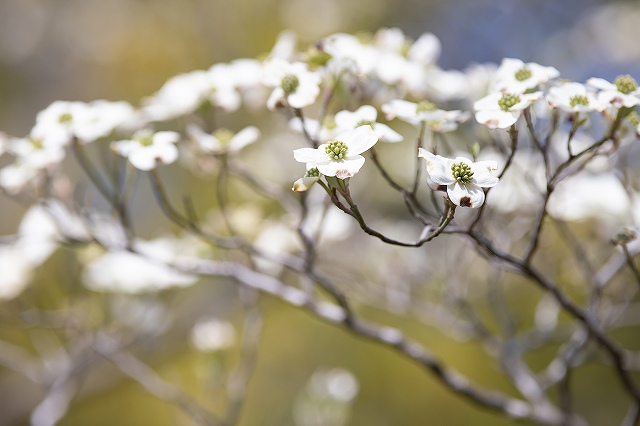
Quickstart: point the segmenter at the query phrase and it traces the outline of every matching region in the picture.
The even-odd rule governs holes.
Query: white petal
[[[378,141],[378,137],[369,124],[357,128],[349,132],[346,132],[337,136],[336,140],[344,142],[348,146],[348,150],[347,154],[350,156],[360,154],[373,146]]]
[[[473,184],[462,185],[457,182],[451,185],[448,185],[447,190],[448,195],[451,201],[458,206],[474,208],[480,207],[484,203],[485,195],[482,189]]]
[[[421,148],[419,150],[419,157],[425,158],[429,176],[437,185],[449,185],[454,183],[455,179],[452,174],[451,167],[452,160],[446,158],[438,155],[435,155],[428,151]]]
[[[205,132],[198,126],[194,124],[189,124],[187,127],[187,133],[190,138],[195,141],[200,149],[206,152],[218,152],[222,151],[222,145],[218,139],[212,135]]]
[[[486,125],[489,129],[504,129],[509,127],[516,122],[520,115],[520,111],[516,111],[512,112],[499,110],[481,110],[476,112],[475,117],[478,123]]]
[[[319,177],[304,177],[299,179],[294,182],[292,190],[296,192],[303,192],[305,191],[319,179]]]
[[[336,176],[342,179],[352,176],[358,172],[365,162],[365,158],[359,155],[352,156],[349,156],[343,160],[339,161],[332,161],[317,165],[318,170],[324,175],[329,176]]]
[[[615,86],[615,84],[608,82],[608,81],[601,78],[590,78],[585,82],[589,85],[598,89],[605,90],[613,90],[617,91],[617,86]]]
[[[174,143],[179,142],[180,136],[177,132],[169,131],[162,131],[154,134],[153,137],[153,144],[165,144]]]
[[[471,168],[474,174],[473,178],[472,183],[480,187],[493,187],[498,183],[499,179],[491,174],[491,171],[497,169],[497,161],[481,161],[473,164]]]
[[[325,151],[326,144],[322,144],[318,149],[308,148],[303,148],[297,149],[293,151],[295,160],[299,162],[310,163],[308,162],[313,162],[317,163],[330,161],[329,157]]]
[[[280,87],[276,87],[272,92],[267,101],[267,108],[270,110],[275,110],[277,105],[285,98],[285,94],[283,89]]]
[[[254,126],[248,126],[237,133],[231,140],[229,144],[229,149],[232,151],[237,151],[250,144],[256,141],[260,136],[260,131]]]
[[[175,161],[178,157],[178,150],[176,146],[172,144],[168,144],[166,145],[154,145],[142,148],[132,152],[129,156],[129,160],[133,166],[140,170],[147,171],[153,169],[159,164],[169,164]]]
[[[402,135],[393,130],[388,126],[384,124],[378,123],[374,123],[373,126],[374,131],[378,137],[380,141],[388,142],[393,143],[402,141],[403,139]]]
[[[495,110],[499,109],[498,101],[502,98],[503,94],[501,93],[492,93],[482,98],[473,103],[473,108],[475,111],[490,110]]]

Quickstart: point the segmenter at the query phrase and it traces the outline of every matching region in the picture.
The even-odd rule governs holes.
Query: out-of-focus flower
[[[0,187],[10,193],[17,193],[27,184],[37,177],[41,172],[57,165],[62,162],[65,156],[65,150],[63,146],[56,143],[44,145],[41,140],[25,137],[27,138],[10,138],[6,145],[6,151],[15,157],[14,162],[4,167],[0,171]]]
[[[314,103],[320,91],[319,86],[321,82],[320,76],[313,72],[309,71],[306,64],[301,62],[290,63],[284,60],[277,58],[268,59],[264,64],[263,81],[266,86],[274,88],[267,102],[267,107],[272,110],[276,108],[279,104],[285,103],[297,109],[310,105]]]
[[[601,221],[615,223],[627,217],[631,210],[629,197],[619,179],[610,173],[581,173],[564,180],[559,184],[549,200],[548,211],[554,217],[569,221],[583,220],[589,218],[595,218]]]
[[[593,94],[589,93],[584,85],[576,82],[570,82],[550,88],[546,98],[547,101],[552,108],[559,108],[565,111],[574,113],[581,112],[603,111],[607,105],[596,99]]]
[[[364,105],[352,112],[346,110],[340,111],[336,114],[334,119],[336,127],[336,132],[340,133],[351,130],[363,125],[370,125],[378,137],[379,141],[388,142],[399,142],[403,140],[403,137],[388,126],[384,124],[376,122],[377,116],[377,111],[374,106]]]
[[[625,107],[631,107],[640,104],[640,90],[635,79],[629,75],[620,75],[612,83],[600,78],[591,78],[587,80],[587,84],[601,90],[598,95],[598,100],[602,103],[611,105],[616,108]]]
[[[147,171],[152,169],[161,164],[169,164],[174,162],[178,157],[178,150],[174,143],[179,142],[180,136],[178,133],[169,131],[154,132],[148,129],[137,131],[130,140],[123,140],[111,143],[112,149],[122,156],[127,157],[132,165],[140,170]]]
[[[163,121],[190,114],[200,107],[209,97],[211,89],[211,84],[210,77],[205,70],[197,70],[189,73],[180,74],[171,78],[161,87],[159,91],[152,96],[143,100],[143,104],[142,112],[150,121]]]
[[[109,136],[112,132],[117,131],[131,132],[142,127],[145,123],[139,112],[134,109],[132,105],[125,101],[114,102],[103,100],[96,100],[87,105],[85,113],[75,121],[73,132],[80,142],[88,143],[103,137]]]
[[[446,111],[438,109],[433,103],[426,101],[415,103],[400,99],[395,99],[382,105],[381,109],[387,119],[390,120],[396,118],[414,125],[419,125],[422,123],[429,121],[442,119],[445,115]]]
[[[326,117],[322,124],[317,120],[305,117],[304,120],[304,129],[309,136],[322,142],[330,141],[336,135],[338,130],[332,117]],[[303,133],[303,129],[302,122],[299,117],[293,117],[289,122],[289,127],[294,130],[300,133]]]
[[[226,349],[230,347],[235,343],[236,335],[233,325],[226,321],[222,321],[217,319],[206,319],[197,322],[191,330],[190,339],[193,346],[198,350],[204,352],[214,352]]]
[[[360,76],[364,76],[370,73],[374,69],[377,57],[376,49],[371,46],[363,44],[356,36],[350,34],[338,33],[325,38],[320,41],[319,46],[321,50],[331,55],[331,59],[327,62],[326,66],[333,74],[338,75],[347,72]]]
[[[495,79],[494,90],[515,94],[520,94],[525,93],[528,89],[533,89],[553,78],[559,77],[560,73],[556,68],[548,66],[543,66],[536,63],[525,63],[521,59],[508,58],[504,58],[501,63],[496,73]]]
[[[474,103],[475,117],[477,121],[491,129],[504,129],[513,125],[521,115],[522,111],[532,104],[542,96],[542,92],[538,91],[530,94],[500,93],[492,93]]]
[[[129,293],[138,293],[161,290],[172,287],[183,287],[191,285],[197,281],[197,276],[181,272],[169,266],[169,262],[187,267],[198,259],[194,256],[188,256],[188,252],[179,244],[179,240],[163,238],[149,241],[136,240],[133,245],[141,254],[134,253],[127,251],[113,251],[107,252],[89,262],[85,267],[83,278],[85,284],[88,288],[98,291]]]
[[[33,270],[47,260],[56,248],[59,240],[58,229],[50,216],[41,205],[33,205],[25,214],[19,226],[18,232],[13,241],[7,244],[0,245],[0,291],[0,300],[7,300],[17,297],[26,287],[32,278]]]
[[[457,206],[475,208],[479,207],[484,203],[485,195],[482,188],[495,186],[499,179],[490,173],[497,168],[497,161],[483,161],[475,162],[463,157],[458,157],[451,159],[436,155],[420,147],[418,156],[426,159],[427,171],[432,181],[439,185],[445,185],[450,200]]]
[[[45,147],[60,147],[68,145],[72,139],[78,132],[78,128],[82,130],[86,129],[85,123],[90,120],[92,116],[89,106],[82,102],[55,101],[46,108],[38,113],[36,117],[36,123],[29,134],[31,138],[38,141]]]
[[[260,136],[260,132],[256,127],[252,126],[246,127],[235,134],[227,129],[219,129],[212,134],[206,133],[198,126],[194,124],[190,124],[187,128],[187,133],[190,138],[195,141],[201,151],[206,153],[221,154],[234,153],[255,142]]]
[[[320,173],[326,176],[335,176],[341,179],[350,177],[357,173],[365,162],[365,158],[359,154],[363,153],[373,146],[378,141],[378,137],[369,125],[363,125],[351,131],[343,133],[337,136],[334,141],[320,145],[317,149],[309,148],[301,148],[294,151],[294,157],[298,162],[311,163],[315,164]]]

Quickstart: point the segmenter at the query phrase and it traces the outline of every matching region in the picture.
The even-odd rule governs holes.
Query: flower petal
[[[378,141],[378,137],[369,124],[359,127],[352,131],[341,134],[336,137],[336,140],[344,142],[348,147],[348,155],[353,156],[364,152],[372,147]]]
[[[318,149],[310,148],[302,148],[294,150],[294,157],[296,161],[301,162],[307,163],[312,162],[317,163],[330,161],[329,157],[324,150],[327,144],[322,144]]]
[[[420,147],[419,152],[419,157],[425,158],[427,167],[427,171],[432,181],[439,185],[449,185],[454,183],[455,179],[452,174],[451,169],[452,160],[446,158],[438,155],[435,155],[428,151]]]
[[[305,191],[319,179],[319,177],[304,177],[295,181],[293,185],[292,190],[296,192],[303,192]]]
[[[254,126],[248,126],[243,129],[236,134],[230,141],[229,146],[230,151],[237,151],[250,144],[256,141],[260,136],[260,131]]]
[[[479,187],[473,184],[462,185],[457,182],[451,185],[448,185],[447,190],[448,195],[451,201],[458,206],[464,207],[475,208],[479,207],[484,203],[485,197],[484,191]]]
[[[140,170],[147,171],[153,169],[159,164],[169,164],[175,161],[178,157],[178,150],[176,146],[172,144],[166,144],[162,145],[153,145],[136,150],[130,153],[129,160],[133,166]]]
[[[319,172],[326,176],[336,176],[342,179],[352,176],[358,172],[365,162],[365,158],[360,155],[352,155],[354,156],[349,156],[343,160],[339,161],[331,161],[316,165],[319,171]]]
[[[520,111],[513,111],[513,112],[498,110],[481,110],[476,112],[475,117],[478,123],[486,125],[489,129],[504,129],[509,127],[516,122],[520,115]]]
[[[403,136],[398,133],[385,124],[377,123],[373,123],[373,129],[380,141],[392,143],[399,142],[403,140]]]
[[[497,169],[497,161],[480,161],[472,164],[471,168],[474,174],[473,178],[472,183],[480,187],[492,187],[496,185],[499,181],[498,177],[493,176],[490,172]]]

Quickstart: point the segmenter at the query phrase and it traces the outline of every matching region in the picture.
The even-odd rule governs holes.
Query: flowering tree
[[[55,102],[37,115],[32,131],[23,138],[3,136],[0,147],[9,159],[0,170],[0,188],[28,209],[16,234],[4,237],[0,252],[0,299],[6,304],[22,299],[36,270],[60,247],[68,249],[85,292],[110,293],[112,314],[90,319],[95,306],[65,302],[40,308],[17,303],[9,318],[21,324],[64,330],[60,351],[44,351],[36,358],[17,345],[0,341],[0,364],[45,387],[46,395],[31,413],[32,425],[52,425],[64,416],[86,371],[98,365],[96,354],[112,362],[125,375],[139,382],[150,394],[173,403],[199,424],[236,424],[255,361],[262,321],[259,299],[274,297],[329,323],[394,350],[441,383],[443,392],[451,392],[484,409],[537,424],[584,425],[593,421],[575,408],[578,395],[572,374],[584,365],[599,364],[618,382],[615,392],[629,407],[608,424],[637,425],[640,421],[639,352],[617,332],[627,328],[638,331],[638,306],[633,301],[640,284],[635,227],[640,223],[637,150],[639,88],[632,76],[619,76],[613,83],[594,77],[584,84],[562,80],[557,69],[507,58],[498,66],[480,64],[463,71],[446,71],[436,65],[441,45],[432,33],[411,41],[399,29],[383,29],[368,38],[336,33],[301,52],[280,41],[264,60],[241,59],[174,77],[137,108],[125,102]],[[240,343],[233,325],[219,318],[195,318],[190,325],[194,349],[217,353],[238,345],[242,354],[227,374],[228,407],[211,408],[162,378],[132,351],[150,339],[160,339],[176,325],[158,302],[162,291],[175,286],[182,291],[208,277],[214,283],[233,282],[246,313]],[[389,326],[364,308],[371,307],[436,328],[451,339],[475,340],[495,362],[495,375],[509,379],[511,391],[476,384],[403,329]],[[338,369],[315,374],[294,415],[298,424],[343,424],[359,386],[351,373]],[[214,201],[201,214],[188,188],[169,187],[171,163],[201,178],[213,177]],[[144,219],[153,209],[163,213],[168,230],[143,238]],[[140,205],[136,195],[150,187],[156,205]],[[553,355],[533,366],[531,352],[547,348]],[[48,368],[64,352],[63,368]],[[243,123],[230,131],[219,123]]]

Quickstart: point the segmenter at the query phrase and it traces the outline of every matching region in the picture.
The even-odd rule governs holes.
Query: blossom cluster
[[[414,41],[397,28],[383,29],[367,37],[339,33],[326,37],[304,51],[281,39],[264,59],[240,59],[172,77],[156,93],[142,100],[138,107],[125,102],[102,101],[84,102],[55,101],[37,115],[33,129],[24,137],[1,136],[0,151],[14,157],[0,169],[0,188],[12,197],[30,188],[38,189],[54,178],[65,174],[63,163],[70,151],[84,150],[88,145],[106,145],[115,154],[127,159],[133,171],[151,171],[181,158],[202,157],[225,158],[256,142],[267,143],[258,127],[252,124],[233,130],[212,126],[205,117],[213,109],[225,114],[263,110],[283,115],[300,144],[291,147],[291,160],[306,164],[292,188],[297,192],[308,191],[318,181],[330,196],[338,188],[346,197],[348,184],[365,166],[366,158],[376,156],[376,143],[390,143],[389,152],[409,147],[411,152],[398,167],[408,168],[423,158],[429,186],[456,207],[479,208],[487,199],[488,190],[499,184],[504,158],[491,159],[491,151],[473,140],[457,143],[455,148],[437,143],[464,125],[469,138],[469,118],[491,130],[517,130],[522,113],[533,128],[532,115],[543,120],[553,114],[562,114],[573,122],[572,135],[593,116],[611,123],[624,120],[624,125],[640,132],[640,119],[632,112],[640,102],[640,90],[634,78],[623,74],[612,82],[593,77],[584,84],[560,79],[560,71],[549,66],[507,58],[499,65],[475,65],[463,71],[444,70],[437,63],[441,47],[438,37],[427,32]],[[93,263],[86,276],[90,286],[97,288],[109,285],[100,283],[101,273],[91,271],[111,270],[113,264],[137,264],[139,259],[123,252]],[[176,276],[171,281],[182,286],[194,282],[190,276]],[[457,145],[477,147],[466,154]],[[417,138],[417,147],[407,139]],[[143,283],[141,289],[154,287]]]

